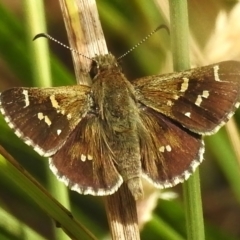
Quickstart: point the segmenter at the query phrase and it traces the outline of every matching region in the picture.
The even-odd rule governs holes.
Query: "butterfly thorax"
[[[93,79],[92,92],[93,101],[96,108],[101,119],[107,122],[110,127],[115,132],[135,131],[136,124],[134,120],[135,120],[138,114],[134,97],[134,91],[133,87],[125,77],[121,71],[119,67],[115,58],[110,54],[102,56],[98,56],[97,65],[92,67],[92,69],[97,68],[92,72],[97,72]]]

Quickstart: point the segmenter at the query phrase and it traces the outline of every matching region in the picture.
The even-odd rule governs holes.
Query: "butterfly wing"
[[[143,108],[140,112],[140,116],[145,129],[147,129],[147,133],[140,133],[141,151],[141,159],[143,176],[157,187],[162,188],[171,187],[187,179],[194,171],[203,160],[204,144],[200,135],[193,133],[165,116],[149,108]]]
[[[50,166],[52,170],[57,176],[63,182],[72,189],[82,194],[103,195],[113,194],[124,181],[117,171],[114,165],[114,157],[111,151],[105,134],[109,131],[104,127],[104,123],[99,121],[99,117],[89,114],[83,118],[74,131],[70,135],[66,142],[50,160]]]
[[[160,76],[153,76],[137,79],[132,82],[136,91],[136,97],[139,102],[167,116],[181,124],[192,131],[202,135],[207,135],[215,133],[233,114],[236,109],[239,105],[240,97],[240,62],[232,61],[228,61],[177,73],[173,73]]]
[[[90,91],[90,87],[82,85],[78,85],[74,86],[69,86],[50,88],[14,88],[4,91],[0,96],[0,109],[10,127],[13,128],[17,136],[22,138],[27,144],[31,146],[42,156],[51,156],[63,145],[71,131],[73,130],[90,108],[91,102],[89,95]]]

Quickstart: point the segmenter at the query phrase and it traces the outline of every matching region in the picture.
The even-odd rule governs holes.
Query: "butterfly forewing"
[[[89,87],[77,85],[78,86],[74,86],[51,88],[12,88],[0,94],[0,109],[10,127],[14,129],[16,135],[24,139],[27,144],[33,146],[36,151],[41,155],[46,156],[51,156],[59,149],[66,140],[68,136],[77,124],[90,108],[89,103]]]
[[[160,76],[153,76],[135,80],[133,84],[136,90],[136,97],[141,103],[175,120],[192,131],[204,135],[213,134],[231,117],[236,109],[239,105],[240,97],[240,63],[235,61],[228,61],[207,66],[189,70],[183,72],[167,74]]]

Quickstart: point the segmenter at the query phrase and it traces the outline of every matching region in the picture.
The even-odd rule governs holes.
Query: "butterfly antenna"
[[[87,56],[80,53],[76,50],[68,46],[57,40],[49,35],[45,33],[40,33],[36,35],[33,39],[33,41],[41,37],[44,37],[55,42],[68,49],[72,52],[73,52],[92,61],[92,59],[88,57]]]
[[[159,26],[154,30],[150,33],[138,43],[135,45],[125,53],[119,57],[118,57],[117,61],[118,59],[118,61],[127,55],[135,49],[142,44],[147,40],[155,33],[159,30],[163,28],[167,30],[165,31],[169,32],[167,33],[170,34],[170,32],[167,26],[163,24]]]

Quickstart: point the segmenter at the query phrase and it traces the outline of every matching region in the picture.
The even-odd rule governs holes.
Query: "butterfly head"
[[[111,53],[109,53],[105,55],[99,55],[94,58],[93,58],[90,71],[90,75],[93,80],[100,74],[105,71],[108,71],[112,69],[119,70],[119,66],[118,61]]]

